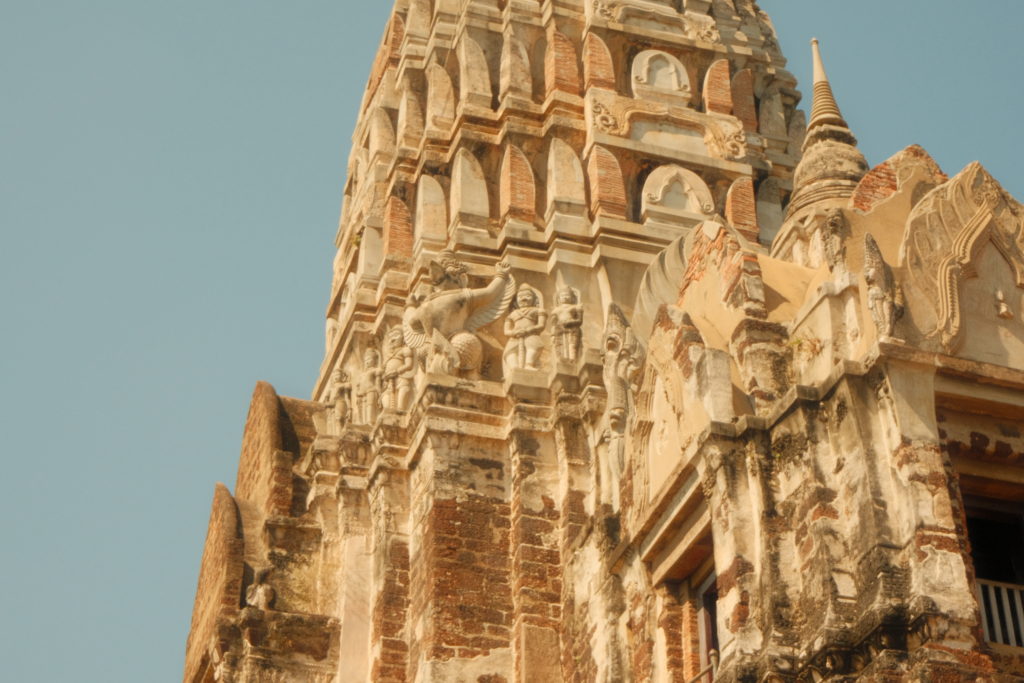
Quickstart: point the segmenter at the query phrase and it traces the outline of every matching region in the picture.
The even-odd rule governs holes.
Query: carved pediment
[[[920,331],[927,337],[935,338],[947,353],[955,353],[962,343],[963,323],[961,293],[963,282],[978,276],[977,265],[979,257],[989,243],[994,245],[1009,265],[1013,275],[1013,285],[1024,289],[1024,250],[1021,246],[1023,209],[980,164],[973,163],[950,181],[936,188],[923,198],[911,213],[900,249],[899,261],[906,285],[914,290],[915,318]]]

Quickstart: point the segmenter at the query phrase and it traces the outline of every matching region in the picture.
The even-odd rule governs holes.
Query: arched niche
[[[536,40],[530,49],[530,66],[533,85],[533,98],[535,102],[541,102],[546,98],[547,92],[547,38],[543,35]]]
[[[612,152],[596,144],[591,151],[587,167],[591,196],[591,211],[595,216],[606,215],[617,218],[626,218],[627,202],[624,179],[619,162]]]
[[[356,298],[354,293],[356,288],[356,273],[352,272],[346,276],[338,298],[337,315],[339,326],[343,326],[348,320],[353,310]]]
[[[634,59],[632,67],[631,78],[634,94],[638,98],[646,98],[671,102],[689,106],[692,98],[692,89],[690,79],[685,66],[675,57],[665,52],[656,50],[646,50],[637,55]]]
[[[567,36],[555,30],[548,41],[545,59],[545,74],[546,96],[557,90],[573,95],[579,95],[581,82],[576,50],[572,41]]]
[[[417,92],[410,82],[406,80],[402,89],[398,113],[397,135],[399,144],[403,146],[417,148],[424,129],[424,115]]]
[[[586,187],[585,178],[581,162],[575,151],[561,138],[553,138],[549,150],[547,168],[547,214],[554,212],[573,214],[582,214],[586,206]]]
[[[381,229],[370,225],[365,225],[359,235],[359,242],[358,271],[362,279],[369,278],[374,280],[378,278],[383,258],[383,239]]]
[[[710,66],[705,74],[702,99],[704,104],[705,111],[712,113],[731,114],[733,110],[733,105],[730,64],[728,59],[719,59]]]
[[[524,43],[510,35],[504,42],[501,62],[500,79],[500,97],[515,96],[531,100],[533,93],[533,80],[531,72],[529,55]]]
[[[452,163],[450,206],[451,219],[470,224],[486,221],[490,215],[488,186],[482,168],[477,158],[466,149],[459,149]]]
[[[368,134],[368,145],[370,160],[375,161],[381,156],[392,156],[395,146],[395,131],[390,118],[386,111],[381,108],[376,108],[371,115]]]
[[[444,244],[447,238],[448,218],[448,209],[447,202],[443,188],[437,180],[431,176],[424,175],[419,178],[417,189],[415,224],[414,234],[417,243],[424,242],[431,242],[436,246]]]
[[[583,57],[585,89],[593,87],[614,90],[616,83],[614,62],[607,46],[603,40],[594,33],[589,33],[584,42]]]
[[[406,203],[396,196],[391,196],[385,206],[382,249],[384,256],[381,269],[394,270],[408,270],[412,258],[413,242],[413,233],[412,216]]]
[[[466,104],[483,107],[490,108],[492,101],[492,87],[485,53],[479,43],[468,35],[464,35],[459,45],[459,88],[462,100]]]
[[[748,68],[739,70],[732,79],[731,87],[733,106],[733,115],[740,119],[746,132],[756,133],[758,128],[757,107],[754,92],[754,73]]]
[[[784,218],[782,203],[782,189],[778,180],[774,178],[767,178],[759,185],[756,196],[757,206],[757,220],[760,232],[759,237],[763,244],[770,245],[781,228]]]
[[[536,216],[536,185],[533,172],[528,159],[520,148],[510,143],[506,147],[500,171],[499,215],[502,219],[511,218],[532,222]]]
[[[410,0],[409,8],[406,22],[407,26],[406,30],[408,35],[424,39],[429,37],[431,22],[431,16],[432,10],[430,0]]]
[[[744,237],[753,242],[757,241],[759,232],[755,192],[752,178],[748,176],[742,176],[734,181],[730,187],[726,196],[725,207],[725,216],[728,222],[738,230]]]
[[[648,176],[642,191],[642,221],[657,220],[676,222],[681,222],[685,225],[693,225],[714,214],[715,208],[713,197],[708,187],[701,178],[691,171],[676,165],[667,165],[657,169]]]
[[[360,196],[366,183],[365,179],[369,168],[369,153],[367,147],[359,147],[358,149],[354,148],[350,156],[347,181],[345,191],[345,199],[343,208],[342,225],[348,225],[352,213],[356,210]]]
[[[425,129],[427,133],[446,133],[454,120],[455,114],[455,102],[454,89],[450,78],[444,68],[433,62],[426,70],[428,87],[427,109],[425,119]]]
[[[446,14],[454,16],[458,15],[463,9],[463,5],[465,4],[465,0],[434,0],[434,15],[442,14]]]
[[[788,129],[782,97],[778,86],[772,85],[765,90],[761,97],[759,105],[759,128],[762,135],[778,139],[784,142],[783,151],[788,147]]]
[[[793,112],[788,129],[789,143],[787,149],[787,153],[794,157],[798,157],[801,153],[807,130],[807,121],[805,112],[801,110],[797,110]]]
[[[337,318],[330,314],[326,319],[325,324],[325,356],[329,356],[333,349],[335,340],[339,330],[339,322]]]
[[[397,60],[400,58],[402,45],[407,31],[406,23],[401,15],[394,13],[389,26],[386,40],[388,59]]]

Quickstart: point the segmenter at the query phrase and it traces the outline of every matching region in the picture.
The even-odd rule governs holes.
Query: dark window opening
[[[971,546],[971,553],[977,581],[977,595],[981,609],[982,627],[986,641],[1014,647],[1024,647],[1024,510],[1020,505],[1002,501],[965,498],[967,531]]]
[[[992,509],[969,509],[967,519],[968,532],[976,576],[979,579],[1012,584],[1024,584],[1024,521],[1021,515]]]

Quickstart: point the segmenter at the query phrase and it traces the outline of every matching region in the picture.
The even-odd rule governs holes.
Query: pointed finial
[[[808,131],[820,125],[833,125],[848,128],[848,124],[843,118],[837,104],[826,73],[821,55],[818,38],[811,41],[813,57],[813,100],[811,118],[808,124]]]
[[[857,141],[837,106],[821,57],[818,39],[813,39],[812,44],[814,70],[813,101],[811,115],[802,149],[802,157],[794,172],[793,191],[787,210],[787,217],[792,217],[812,205],[845,200],[852,195],[858,183],[868,170],[867,163],[863,155],[857,148]]]

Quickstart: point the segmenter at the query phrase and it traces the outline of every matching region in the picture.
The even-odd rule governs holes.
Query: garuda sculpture
[[[507,311],[516,291],[515,283],[509,263],[501,262],[496,265],[496,274],[487,286],[475,289],[469,287],[468,268],[447,249],[431,265],[431,277],[434,289],[425,299],[411,298],[403,318],[403,328],[406,344],[419,355],[426,355],[428,371],[460,375],[473,379],[479,379],[483,358],[483,345],[476,332],[483,327],[495,321]]]

